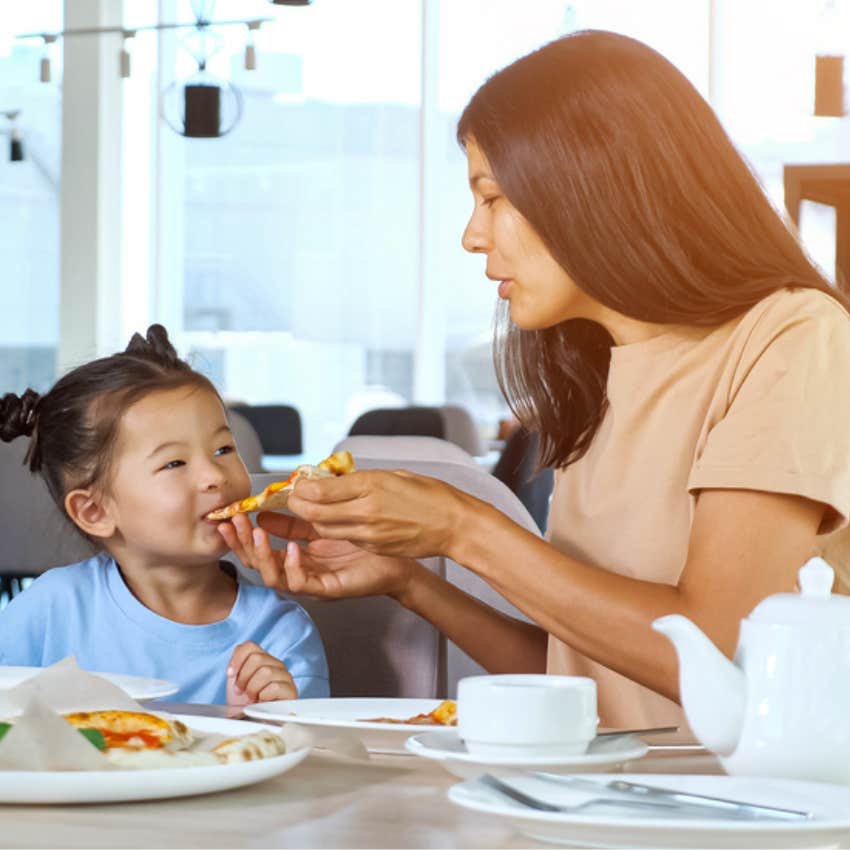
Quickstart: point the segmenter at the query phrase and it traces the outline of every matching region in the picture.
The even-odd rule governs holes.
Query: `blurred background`
[[[844,163],[850,148],[847,118],[814,114],[816,56],[840,56],[850,43],[849,2],[807,0],[321,0],[297,6],[256,0],[33,0],[3,4],[0,17],[0,381],[1,391],[45,390],[67,367],[122,348],[132,333],[157,320],[168,328],[180,350],[234,403],[292,405],[301,413],[303,456],[320,457],[369,409],[415,405],[458,405],[468,410],[483,441],[494,440],[507,411],[496,386],[489,347],[496,287],[483,276],[483,260],[463,253],[459,240],[471,207],[463,155],[454,138],[455,123],[468,98],[488,75],[528,51],[577,27],[613,29],[647,41],[674,62],[709,100],[779,208],[783,207],[783,167],[789,163]],[[242,113],[234,127],[217,138],[190,138],[180,132],[183,88],[198,76],[221,83],[221,121]],[[804,201],[800,227],[805,246],[830,277],[834,276],[836,207]],[[64,30],[107,27],[115,31],[57,36]],[[155,29],[164,22],[206,25]]]

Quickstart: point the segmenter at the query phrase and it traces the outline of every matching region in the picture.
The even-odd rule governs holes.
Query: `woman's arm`
[[[675,612],[690,617],[728,656],[734,652],[740,620],[767,594],[793,588],[797,570],[812,552],[825,506],[801,497],[742,490],[703,490],[697,502],[687,559],[676,587],[624,577],[575,560],[518,526],[492,507],[441,482],[410,474],[371,471],[334,480],[299,482],[289,507],[311,522],[322,537],[346,538],[377,553],[423,555],[444,554],[478,574],[545,630],[595,660],[673,699],[678,699],[677,662],[669,641],[649,628],[654,618]],[[477,634],[467,635],[453,619],[452,594],[422,583],[397,596],[444,631],[466,651],[478,644]]]

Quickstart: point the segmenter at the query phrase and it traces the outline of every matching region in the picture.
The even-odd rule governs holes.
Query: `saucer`
[[[513,755],[488,756],[469,753],[456,730],[434,730],[414,735],[406,740],[405,747],[411,753],[437,761],[448,771],[459,778],[472,779],[484,773],[499,775],[509,775],[521,771],[544,771],[550,773],[586,773],[608,771],[615,766],[631,760],[639,759],[647,753],[648,747],[643,741],[631,735],[596,737],[583,754],[548,757]]]

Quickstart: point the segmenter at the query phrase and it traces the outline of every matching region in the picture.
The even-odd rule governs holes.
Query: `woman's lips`
[[[508,298],[509,293],[512,281],[509,279],[504,280],[500,281],[498,288],[498,294],[500,298],[504,299]]]

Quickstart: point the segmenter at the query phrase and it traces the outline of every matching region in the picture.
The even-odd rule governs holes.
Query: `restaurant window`
[[[0,392],[21,392],[29,386],[43,392],[54,382],[59,319],[59,208],[61,120],[61,51],[51,52],[52,80],[48,83],[39,82],[39,68],[44,49],[40,42],[16,40],[16,34],[62,29],[62,0],[47,0],[36,4],[5,4],[0,19],[0,242],[2,305],[0,316]],[[11,132],[14,126],[17,144],[13,149]],[[6,116],[18,112],[12,121]]]

